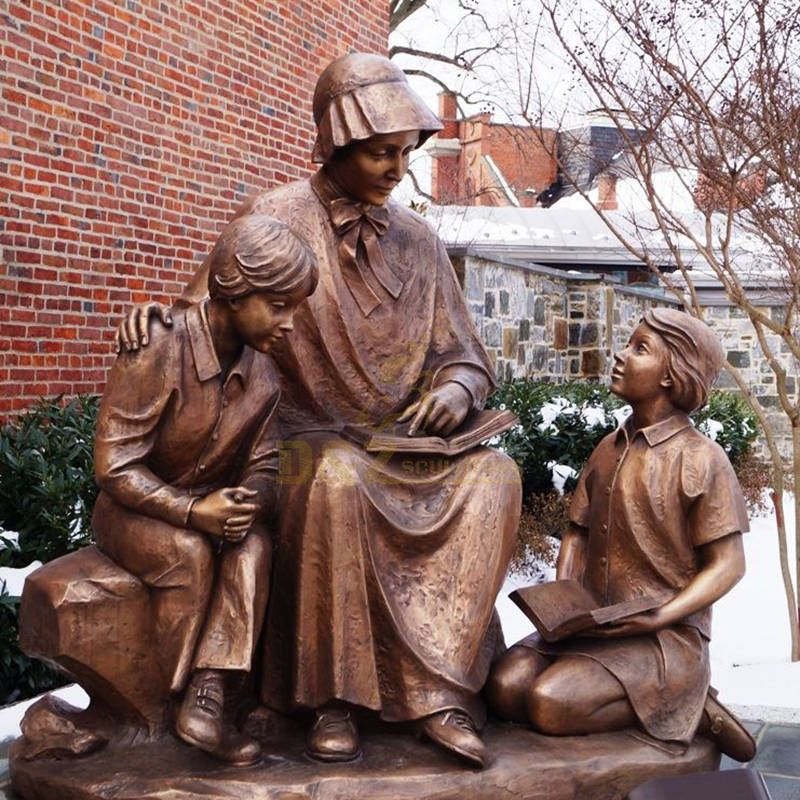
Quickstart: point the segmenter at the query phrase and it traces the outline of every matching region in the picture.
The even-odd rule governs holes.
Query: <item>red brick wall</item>
[[[488,128],[489,152],[522,206],[534,206],[536,201],[536,194],[525,193],[527,189],[533,189],[538,194],[554,182],[557,175],[557,165],[554,155],[556,144],[556,132],[548,129],[536,130],[508,125],[493,124]]]
[[[310,101],[317,74],[329,60],[351,49],[385,53],[388,29],[386,0],[327,2],[248,0],[11,0],[0,24],[2,91],[0,98],[0,415],[25,407],[40,396],[101,391],[111,356],[112,329],[127,308],[150,297],[169,302],[178,294],[237,205],[252,192],[308,174],[313,132]]]

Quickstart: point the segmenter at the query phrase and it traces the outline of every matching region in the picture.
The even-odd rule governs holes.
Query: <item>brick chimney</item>
[[[439,96],[439,115],[444,125],[443,129],[431,140],[427,148],[432,158],[431,193],[435,202],[441,204],[457,203],[459,196],[459,164],[461,156],[461,142],[459,136],[458,108],[455,94],[443,91]]]
[[[598,177],[598,205],[601,210],[618,210],[617,191],[617,176],[612,173],[601,173]]]

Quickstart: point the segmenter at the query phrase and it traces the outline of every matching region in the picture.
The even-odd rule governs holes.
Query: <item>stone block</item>
[[[554,328],[553,347],[557,350],[565,350],[568,346],[568,324],[566,319],[562,318],[556,318],[554,321]]]
[[[92,699],[121,720],[150,734],[164,725],[169,701],[169,688],[158,661],[151,628],[152,611],[149,592],[140,580],[119,567],[95,547],[91,546],[50,562],[32,573],[26,580],[20,607],[20,647],[28,655],[46,661],[73,675]]]
[[[496,320],[493,320],[484,322],[483,335],[484,344],[490,347],[498,347],[502,346],[502,324]]]
[[[584,352],[581,357],[581,374],[588,378],[601,376],[605,373],[606,361],[605,355],[602,350],[592,349]]]
[[[594,345],[598,343],[599,335],[598,325],[594,321],[583,325],[580,331],[580,345]]]
[[[485,295],[484,302],[484,313],[485,317],[489,318],[494,317],[495,313],[496,302],[495,293],[487,291]]]
[[[530,337],[530,320],[526,319],[520,320],[518,328],[519,332],[519,342],[525,342],[529,341]]]
[[[507,316],[509,313],[509,291],[502,289],[499,292],[499,310],[501,315]]]
[[[532,368],[538,372],[540,372],[544,370],[547,364],[548,358],[550,354],[549,348],[545,346],[537,346],[533,348],[530,361]]]
[[[727,361],[733,366],[739,368],[747,368],[751,364],[749,352],[732,350],[727,352]]]
[[[503,356],[507,359],[515,359],[517,348],[519,341],[519,335],[517,330],[512,328],[503,328]]]
[[[545,314],[546,308],[545,299],[542,297],[537,297],[534,302],[533,319],[535,325],[545,325]]]
[[[475,301],[482,301],[484,292],[483,277],[483,270],[477,269],[471,261],[468,260],[465,271],[465,291],[468,300]]]

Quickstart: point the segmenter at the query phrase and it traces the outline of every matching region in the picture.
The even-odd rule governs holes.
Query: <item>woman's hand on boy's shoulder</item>
[[[140,346],[147,346],[149,339],[149,332],[150,318],[157,316],[163,325],[170,327],[173,323],[171,311],[169,307],[157,302],[151,302],[144,304],[138,305],[131,309],[119,325],[115,333],[116,352],[131,351],[137,350]]]

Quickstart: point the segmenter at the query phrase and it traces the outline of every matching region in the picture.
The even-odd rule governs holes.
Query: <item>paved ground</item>
[[[753,768],[759,770],[765,778],[772,800],[800,800],[800,725],[790,724],[747,722],[747,727],[757,740],[758,750],[756,758],[748,765],[742,765],[724,757],[720,769]],[[0,743],[0,800],[15,800],[15,796],[8,787],[8,775],[6,753],[9,742]]]

